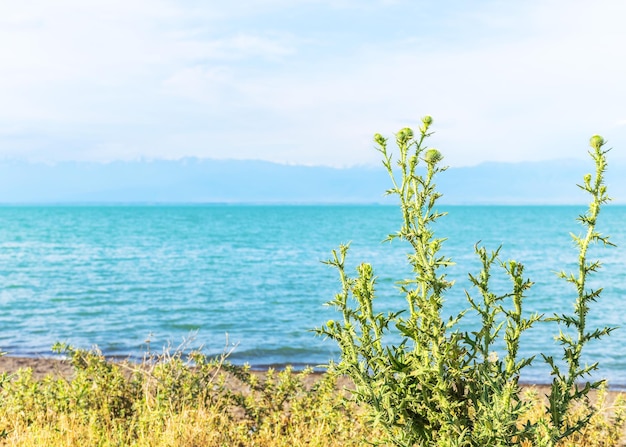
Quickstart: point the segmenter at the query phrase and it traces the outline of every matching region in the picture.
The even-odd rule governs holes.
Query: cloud
[[[300,78],[285,74],[278,78],[249,83],[250,96],[285,113],[300,113],[309,122],[315,119],[326,138],[319,146],[320,159],[330,158],[337,147],[342,147],[343,163],[349,163],[350,158],[364,160],[356,146],[363,144],[374,131],[384,131],[388,134],[407,124],[418,121],[420,115],[431,112],[437,119],[435,144],[447,147],[448,161],[455,165],[475,164],[485,160],[533,160],[561,157],[583,157],[588,136],[597,132],[611,132],[611,123],[620,116],[626,93],[621,80],[626,76],[626,66],[619,54],[621,30],[618,18],[624,7],[606,1],[597,12],[596,5],[560,16],[561,2],[553,2],[527,12],[526,22],[510,35],[488,41],[480,39],[469,45],[452,45],[446,40],[414,38],[415,48],[393,49],[393,45],[367,50],[347,61],[337,61]],[[306,139],[315,140],[313,126],[299,133]],[[624,134],[617,134],[611,140],[624,142]],[[562,17],[564,22],[554,24],[554,17]],[[459,30],[456,38],[462,38],[463,30]],[[491,22],[497,22],[496,18],[489,16]],[[331,126],[333,121],[342,125]]]
[[[377,163],[377,155],[370,147],[373,132],[391,134],[402,126],[416,124],[426,112],[436,117],[434,142],[452,165],[474,164],[486,160],[532,160],[569,156],[594,133],[605,133],[615,147],[626,144],[625,129],[614,124],[623,120],[623,105],[626,100],[626,64],[621,55],[626,32],[620,23],[626,12],[626,3],[604,0],[589,2],[560,0],[519,2],[451,2],[446,6],[432,2],[384,1],[355,2],[260,0],[231,3],[211,1],[96,0],[92,2],[27,0],[0,4],[0,43],[0,67],[0,157],[49,159],[178,158],[188,156],[267,159],[280,162],[341,165]]]

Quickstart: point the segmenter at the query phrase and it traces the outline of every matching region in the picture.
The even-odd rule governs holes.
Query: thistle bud
[[[428,131],[429,127],[432,123],[433,119],[430,115],[428,115],[422,118],[422,124],[420,127],[420,132],[425,135]]]
[[[428,164],[433,165],[437,163],[443,159],[443,157],[441,153],[436,149],[430,149],[425,153],[424,157],[424,161]]]
[[[381,146],[384,146],[386,140],[381,134],[377,133],[374,136],[374,142]]]
[[[584,180],[585,186],[589,186],[591,181],[592,175],[588,173],[584,176]]]
[[[326,324],[327,327],[332,330],[333,329],[335,325],[335,321],[333,320],[328,320]]]
[[[595,135],[591,137],[590,142],[590,146],[595,149],[597,150],[598,149],[605,144],[605,140],[599,135]]]
[[[400,130],[397,135],[397,139],[399,143],[405,143],[412,138],[413,138],[413,130],[407,127]]]
[[[370,278],[373,274],[373,270],[371,264],[366,263],[362,263],[357,267],[357,271],[361,277],[363,277]]]

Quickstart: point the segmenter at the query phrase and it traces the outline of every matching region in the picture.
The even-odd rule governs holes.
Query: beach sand
[[[73,373],[73,368],[69,362],[61,359],[37,357],[30,358],[26,357],[5,356],[0,356],[0,373],[4,372],[11,373],[17,372],[20,369],[27,368],[31,368],[33,372],[33,377],[40,380],[49,374],[60,377],[70,378]]]

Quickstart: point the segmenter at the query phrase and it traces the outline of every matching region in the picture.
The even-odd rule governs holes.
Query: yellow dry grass
[[[76,351],[72,354],[75,372],[71,377],[33,377],[29,369],[0,376],[0,446],[49,446],[84,447],[90,446],[185,447],[261,446],[266,447],[341,447],[362,446],[381,437],[382,432],[371,425],[364,409],[356,405],[336,382],[336,377],[327,374],[314,376],[308,371],[297,373],[292,371],[270,372],[261,376],[241,367],[234,367],[223,362],[207,362],[201,357],[195,356],[196,363],[191,364],[178,354],[151,359],[142,365],[133,367],[109,363],[97,352]],[[594,447],[619,445],[624,419],[624,399],[600,392],[593,401],[572,410],[580,415],[595,406],[600,409],[585,429],[561,443],[562,447],[577,446]],[[526,417],[532,421],[540,419],[545,409],[542,391],[530,389],[526,396],[533,404]]]

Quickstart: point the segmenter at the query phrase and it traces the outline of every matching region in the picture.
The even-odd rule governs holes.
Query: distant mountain
[[[176,161],[144,161],[101,163],[64,162],[52,165],[17,162],[0,162],[0,203],[10,204],[15,203],[396,203],[383,193],[391,184],[383,167],[356,167],[341,169],[326,167],[290,166],[261,161],[243,161],[188,158]],[[486,163],[473,167],[451,168],[438,178],[438,187],[443,193],[442,203],[453,204],[567,204],[585,202],[587,197],[574,186],[591,167],[589,163],[569,160],[558,160],[549,162],[507,163]],[[611,194],[618,202],[626,203],[626,179],[624,167],[611,166],[607,177]]]
[[[440,190],[444,195],[442,202],[453,204],[567,204],[588,203],[588,196],[575,184],[581,184],[586,173],[595,172],[595,167],[589,162],[577,160],[552,160],[554,161],[511,163],[484,163],[473,167],[453,168],[444,173],[438,181]],[[626,165],[610,164],[606,176],[607,187],[614,203],[626,203]]]

